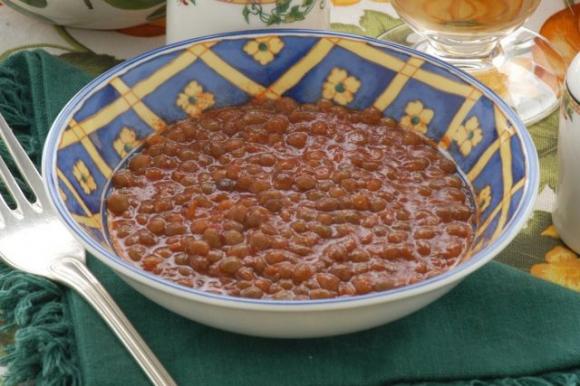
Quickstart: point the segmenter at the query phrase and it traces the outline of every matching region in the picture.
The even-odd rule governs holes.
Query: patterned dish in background
[[[499,97],[466,74],[436,59],[401,46],[351,35],[300,30],[278,30],[219,35],[182,42],[152,51],[115,67],[92,82],[71,100],[54,123],[45,146],[43,172],[50,195],[64,221],[89,250],[138,290],[156,302],[191,319],[227,330],[263,336],[304,337],[331,335],[369,328],[401,317],[430,303],[451,289],[463,278],[490,260],[505,247],[518,232],[532,209],[539,179],[536,150],[524,125]],[[434,278],[398,289],[356,297],[292,302],[241,299],[217,295],[176,285],[141,270],[116,256],[107,238],[102,213],[103,196],[112,173],[129,153],[140,145],[144,138],[172,122],[211,108],[244,103],[253,96],[276,98],[285,94],[303,103],[313,102],[322,98],[357,109],[374,106],[389,116],[433,139],[451,155],[473,186],[478,197],[481,216],[471,257],[457,267]]]
[[[78,28],[91,29],[115,29],[131,27],[153,21],[165,16],[165,0],[3,0],[4,3],[19,12],[53,24]]]

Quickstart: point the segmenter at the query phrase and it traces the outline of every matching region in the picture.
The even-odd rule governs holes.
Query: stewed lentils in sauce
[[[109,231],[115,248],[120,255],[145,270],[182,285],[214,293],[250,298],[298,300],[360,295],[415,283],[448,270],[464,258],[472,242],[476,213],[471,191],[457,172],[455,164],[437,149],[435,144],[418,133],[403,129],[374,109],[354,111],[322,101],[317,104],[299,104],[287,97],[274,101],[255,101],[244,105],[207,111],[197,117],[175,123],[162,133],[149,137],[144,146],[112,178],[112,188],[106,202]]]

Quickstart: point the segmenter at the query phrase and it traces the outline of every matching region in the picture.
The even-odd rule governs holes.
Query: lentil
[[[318,104],[301,105],[287,97],[274,101],[262,101],[204,112],[198,117],[175,123],[166,130],[147,139],[143,148],[112,176],[112,189],[106,200],[108,226],[117,252],[133,264],[182,285],[233,296],[284,300],[313,299],[360,295],[375,291],[384,291],[438,274],[463,260],[473,238],[473,227],[477,218],[472,192],[461,178],[454,162],[438,151],[434,143],[420,134],[400,128],[376,110],[352,111],[323,100]]]

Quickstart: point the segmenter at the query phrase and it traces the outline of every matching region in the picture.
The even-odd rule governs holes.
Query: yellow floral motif
[[[573,251],[566,247],[562,245],[558,245],[553,248],[545,254],[545,258],[547,263],[553,264],[560,263],[575,261],[578,257]]]
[[[352,75],[351,77],[346,70],[339,68],[333,68],[323,85],[323,89],[322,94],[324,99],[332,100],[341,105],[346,105],[354,99],[354,95],[360,89],[360,81]]]
[[[97,187],[94,179],[87,167],[85,163],[81,160],[76,162],[73,168],[73,175],[77,180],[83,190],[85,194],[89,194],[93,192]]]
[[[202,87],[197,81],[191,81],[178,96],[176,103],[181,108],[189,115],[192,117],[198,116],[202,112],[215,104],[213,93],[204,92]]]
[[[556,246],[545,255],[546,263],[536,264],[532,266],[530,271],[533,276],[558,284],[576,291],[580,291],[580,260],[574,252],[563,246]]]
[[[552,224],[541,233],[542,236],[545,236],[553,238],[558,239],[560,238],[559,234],[555,226]]]
[[[479,144],[483,138],[481,129],[477,117],[473,116],[463,125],[458,128],[454,136],[454,139],[459,147],[461,153],[465,156],[469,155],[473,148]]]
[[[495,92],[499,95],[504,99],[509,99],[508,91],[507,86],[509,82],[508,76],[500,71],[494,67],[493,69],[487,70],[474,72],[472,73],[476,78]]]
[[[248,42],[243,48],[246,53],[250,55],[258,62],[263,65],[265,65],[272,61],[275,57],[282,49],[284,45],[283,41],[277,37],[263,37],[257,38]]]
[[[407,103],[405,110],[405,115],[401,118],[400,123],[403,127],[421,132],[422,133],[426,133],[428,129],[428,126],[434,116],[433,110],[425,108],[422,102],[418,100]]]
[[[133,149],[138,145],[137,137],[135,131],[124,126],[121,130],[117,139],[114,141],[113,146],[114,148],[121,158],[123,158]]]
[[[480,211],[481,212],[485,211],[489,206],[491,202],[492,197],[491,194],[491,188],[490,186],[486,186],[479,192],[478,197],[478,203]]]

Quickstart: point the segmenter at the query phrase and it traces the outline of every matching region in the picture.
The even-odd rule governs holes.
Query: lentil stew
[[[325,101],[300,105],[288,97],[273,101],[254,101],[244,105],[206,111],[197,117],[175,123],[163,132],[149,137],[142,148],[114,173],[106,203],[108,228],[114,248],[121,257],[148,271],[182,285],[220,294],[250,298],[295,300],[316,299],[358,295],[408,285],[442,273],[465,259],[472,241],[477,215],[472,192],[460,175],[453,161],[443,154],[432,141],[418,133],[402,128],[375,109],[355,111]]]

